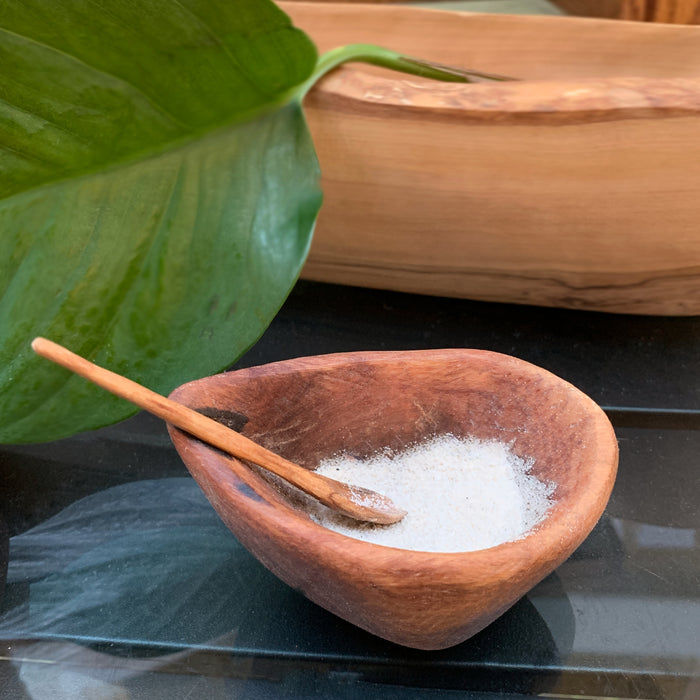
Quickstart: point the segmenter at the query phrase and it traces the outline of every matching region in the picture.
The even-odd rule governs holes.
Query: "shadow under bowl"
[[[250,467],[169,425],[170,434],[178,453],[224,522],[246,548],[277,576],[321,606],[369,632],[396,643],[419,649],[441,649],[460,643],[488,625],[567,558],[587,536],[603,512],[612,489],[617,467],[618,451],[613,429],[603,411],[587,396],[550,372],[510,356],[481,350],[451,349],[422,351],[346,353],[295,359],[222,374],[185,384],[174,391],[171,398],[237,427],[245,436],[311,470],[325,457],[345,451],[364,458],[385,447],[396,450],[433,435],[445,433],[508,442],[517,456],[533,458],[533,475],[555,484],[554,503],[543,522],[521,539],[480,551],[457,553],[431,553],[381,546],[353,539],[320,526]]]

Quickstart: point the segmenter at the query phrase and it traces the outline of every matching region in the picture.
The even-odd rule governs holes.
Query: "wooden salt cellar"
[[[534,475],[556,483],[555,504],[543,523],[524,539],[472,553],[427,553],[380,546],[352,539],[319,526],[251,468],[172,428],[171,435],[178,452],[224,522],[238,538],[272,572],[324,608],[378,636],[403,645],[423,649],[442,649],[467,639],[495,619],[576,550],[602,514],[613,485],[617,463],[617,443],[610,423],[594,402],[572,386],[544,370],[506,355],[476,350],[439,350],[406,352],[354,353],[297,359],[219,375],[184,385],[171,398],[211,415],[237,419],[245,435],[302,466],[313,467],[323,458],[343,450],[361,458],[385,446],[397,450],[438,432],[512,442],[515,454],[535,458]]]

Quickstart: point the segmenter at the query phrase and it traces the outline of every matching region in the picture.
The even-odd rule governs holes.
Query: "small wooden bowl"
[[[507,355],[478,350],[451,349],[423,351],[347,353],[291,360],[214,376],[184,385],[174,391],[171,398],[225,421],[234,422],[248,437],[310,469],[323,458],[345,450],[364,457],[383,447],[397,449],[431,435],[445,433],[511,442],[516,454],[534,458],[534,475],[556,483],[555,504],[542,524],[523,539],[481,551],[461,553],[427,553],[369,544],[328,530],[315,523],[249,467],[170,426],[170,433],[178,452],[224,522],[247,549],[282,580],[328,610],[378,636],[417,649],[440,649],[459,643],[488,625],[576,550],[601,516],[610,494],[616,473],[618,452],[613,430],[603,411],[583,393],[547,371]]]

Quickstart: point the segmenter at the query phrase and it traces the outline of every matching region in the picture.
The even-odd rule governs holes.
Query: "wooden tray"
[[[353,42],[377,43],[425,59],[522,78],[519,82],[466,85],[435,83],[359,65],[345,66],[325,78],[307,97],[307,115],[321,162],[325,199],[304,277],[316,280],[476,299],[648,314],[700,314],[700,27],[566,17],[483,15],[377,5],[293,2],[280,4],[323,50]]]

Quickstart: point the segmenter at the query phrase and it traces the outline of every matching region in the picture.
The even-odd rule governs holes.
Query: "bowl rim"
[[[700,26],[577,16],[499,14],[401,6],[383,3],[359,5],[351,2],[318,3],[281,1],[281,7],[324,51],[359,39],[366,43],[388,42],[380,27],[392,27],[391,44],[396,51],[458,66],[464,65],[459,56],[444,57],[444,43],[414,46],[416,37],[444,36],[441,28],[468,44],[473,36],[488,36],[490,43],[512,45],[510,52],[528,64],[529,58],[522,59],[522,43],[542,41],[548,46],[553,37],[566,37],[575,32],[587,49],[578,50],[585,73],[579,68],[571,75],[537,75],[509,82],[444,83],[386,71],[356,63],[345,64],[326,76],[309,94],[307,102],[312,109],[329,103],[350,113],[379,114],[389,110],[392,116],[434,119],[491,124],[528,123],[548,125],[689,115],[700,113],[700,74],[685,69],[698,55],[696,48]],[[662,71],[622,60],[615,50],[608,61],[617,71],[601,73],[595,64],[589,67],[590,53],[607,53],[621,44],[632,46],[626,55],[647,55],[652,51],[663,52],[669,46],[679,47],[674,55],[677,72],[666,66]],[[470,56],[471,67],[489,71],[478,56]],[[553,56],[566,63],[571,58],[556,54],[557,39]],[[509,72],[498,64],[493,73]],[[336,31],[338,26],[352,29]]]
[[[332,105],[333,109],[355,115],[378,116],[389,115],[398,119],[414,118],[461,125],[490,125],[551,126],[585,124],[621,120],[678,117],[697,117],[700,113],[700,77],[641,77],[637,76],[587,77],[572,79],[540,79],[487,83],[435,83],[428,89],[421,84],[373,74],[360,67],[348,64],[329,76],[307,97],[310,109]]]
[[[393,362],[401,360],[472,358],[477,361],[488,361],[535,376],[574,394],[592,420],[591,427],[595,433],[595,461],[588,474],[585,504],[598,504],[584,509],[580,516],[567,509],[557,509],[521,538],[480,550],[456,552],[430,552],[387,546],[364,541],[328,529],[291,506],[260,508],[259,503],[234,488],[229,489],[232,500],[242,521],[274,538],[284,534],[293,536],[299,548],[316,552],[330,566],[347,569],[356,564],[366,568],[371,561],[377,573],[387,569],[396,572],[420,572],[425,575],[439,575],[442,582],[460,582],[467,578],[472,586],[481,582],[492,586],[496,579],[513,576],[512,561],[520,562],[519,568],[538,568],[532,564],[564,560],[587,536],[603,513],[612,489],[617,470],[618,447],[613,428],[603,410],[589,397],[570,383],[545,369],[513,356],[488,350],[463,348],[423,350],[346,352],[295,358],[237,370],[189,382],[174,390],[170,397],[188,404],[187,396],[206,388],[209,383],[253,381],[263,373],[284,374],[363,362]],[[231,463],[227,470],[232,481],[251,483],[265,501],[265,491],[272,488],[238,459],[221,457]],[[182,446],[191,441],[194,450],[214,451],[169,425],[172,440],[182,457]],[[467,559],[471,566],[464,567]]]

